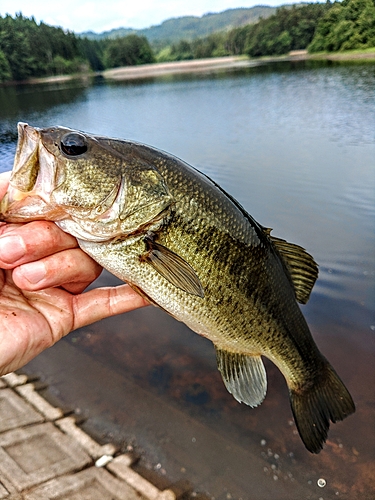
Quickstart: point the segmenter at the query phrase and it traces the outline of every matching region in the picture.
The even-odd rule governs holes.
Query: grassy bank
[[[318,59],[337,60],[347,61],[352,60],[358,59],[359,60],[363,59],[368,60],[375,61],[375,47],[370,48],[361,50],[359,49],[340,52],[321,52],[313,54],[310,54],[310,58]]]

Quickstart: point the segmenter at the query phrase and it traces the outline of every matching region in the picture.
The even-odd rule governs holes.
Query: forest
[[[276,13],[255,23],[235,28],[226,32],[215,33],[203,38],[198,38],[190,41],[182,40],[164,48],[155,56],[158,61],[176,60],[228,55],[240,55],[245,54],[251,57],[269,56],[287,54],[289,51],[307,49],[310,53],[339,51],[357,49],[364,49],[375,47],[375,0],[347,0],[331,3],[329,0],[325,3],[312,3],[281,7],[277,9]]]
[[[125,37],[108,40],[96,41],[79,37],[72,32],[48,25],[42,22],[38,25],[34,18],[28,18],[18,13],[14,18],[8,15],[0,18],[0,82],[13,81],[23,81],[33,77],[40,77],[61,74],[67,74],[101,70],[111,67],[149,63],[154,61],[154,55],[149,43],[146,38],[132,34]]]
[[[326,52],[368,48],[375,47],[375,0],[347,0],[332,3],[329,0],[325,3],[306,3],[278,8],[274,14],[250,24],[212,33],[202,37],[197,36],[172,42],[149,41],[145,36],[139,35],[135,32],[122,37],[93,40],[41,22],[37,23],[34,18],[28,18],[19,13],[14,18],[8,15],[0,18],[0,82],[15,81],[23,81],[33,77],[97,71],[120,66],[230,55],[244,55],[255,57],[285,54],[293,50],[306,49],[310,52]]]

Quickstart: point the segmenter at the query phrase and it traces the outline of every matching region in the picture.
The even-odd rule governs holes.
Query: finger
[[[35,221],[26,224],[18,225],[8,225],[2,228],[0,240],[0,267],[7,269],[11,269],[27,262],[31,262],[64,250],[77,247],[77,242],[74,237],[65,233],[52,222],[44,221]]]
[[[73,305],[75,313],[74,316],[74,329],[82,327],[110,316],[121,314],[150,304],[128,285],[121,285],[116,287],[102,288],[95,289],[73,297],[74,304]]]
[[[0,200],[3,198],[7,190],[9,182],[9,179],[11,175],[11,171],[6,172],[0,173]]]
[[[74,248],[54,254],[38,261],[24,264],[14,269],[12,277],[16,286],[24,290],[34,291],[61,286],[72,293],[80,293],[93,281],[99,276],[102,270],[101,266],[94,261],[86,254],[78,248]]]

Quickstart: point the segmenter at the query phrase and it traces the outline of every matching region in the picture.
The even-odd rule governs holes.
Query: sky
[[[227,9],[241,7],[251,7],[260,4],[264,5],[277,6],[287,3],[299,3],[300,0],[253,0],[127,0],[66,0],[59,2],[40,0],[0,0],[0,14],[3,18],[7,13],[13,17],[20,11],[26,17],[33,16],[38,23],[41,21],[52,26],[59,26],[66,30],[70,30],[77,33],[89,31],[101,32],[122,27],[140,29],[159,24],[169,18],[188,15],[201,16],[209,12],[220,12]]]

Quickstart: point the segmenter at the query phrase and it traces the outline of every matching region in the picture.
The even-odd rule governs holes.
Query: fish
[[[125,282],[151,303],[159,307],[200,335],[211,340],[215,348],[218,368],[227,389],[237,401],[256,407],[264,400],[267,389],[267,378],[263,358],[271,360],[283,374],[288,387],[292,412],[301,439],[308,451],[318,454],[323,448],[331,423],[341,421],[356,410],[353,399],[334,369],[317,347],[299,305],[307,302],[318,275],[318,267],[312,256],[300,246],[271,235],[271,230],[261,225],[229,194],[207,176],[173,155],[141,143],[98,136],[60,126],[40,128],[19,122],[17,146],[9,188],[0,205],[1,220],[20,223],[35,220],[50,220],[77,239],[80,248],[106,269]]]

